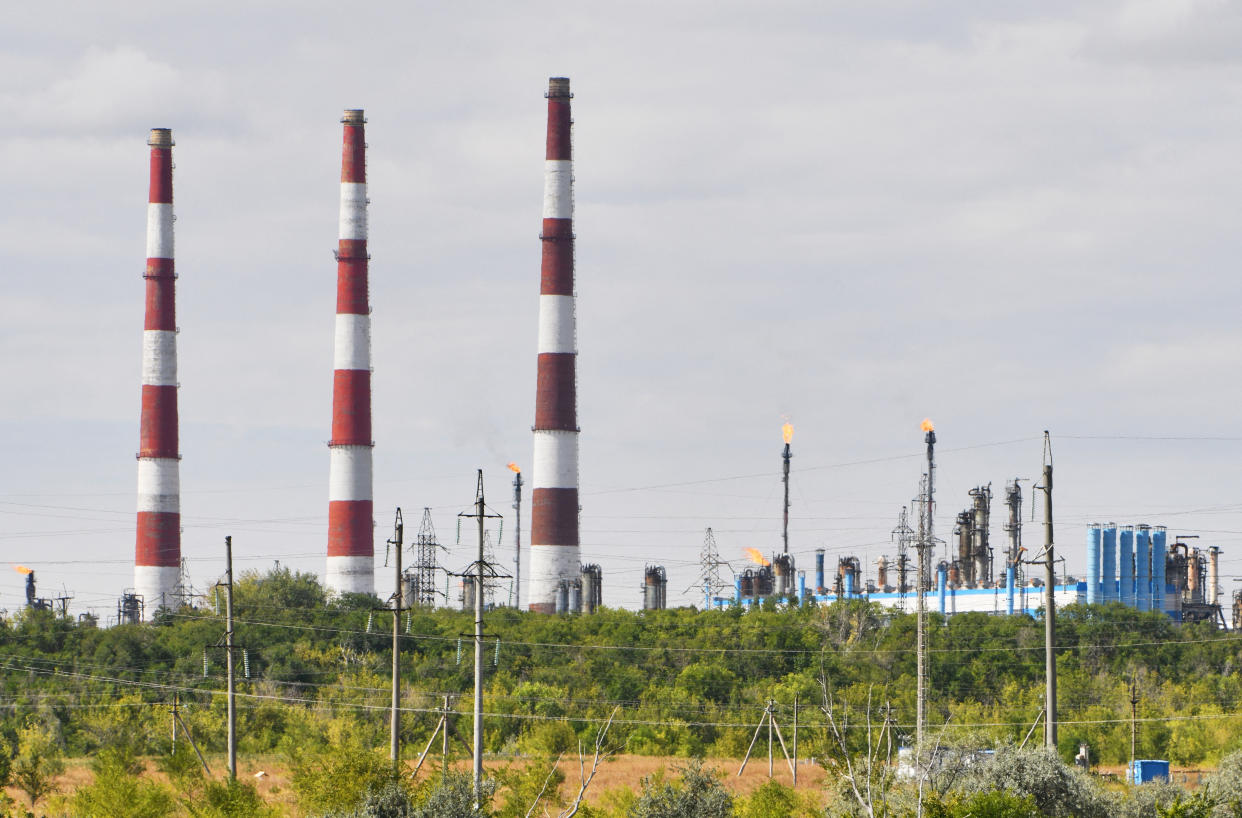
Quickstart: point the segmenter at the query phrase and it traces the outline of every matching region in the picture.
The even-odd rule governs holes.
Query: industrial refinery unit
[[[1195,535],[1178,536],[1170,549],[1165,526],[1090,524],[1086,542],[1087,581],[1064,575],[1052,590],[1055,605],[1119,603],[1140,610],[1161,611],[1177,622],[1211,621],[1227,627],[1219,599],[1219,547],[1200,548],[1181,541]],[[759,567],[747,567],[735,576],[733,597],[707,596],[706,607],[751,606],[767,600],[793,598],[824,605],[840,600],[863,599],[902,611],[911,611],[919,598],[910,567],[909,548],[924,546],[930,551],[936,544],[929,507],[934,508],[934,430],[927,420],[928,469],[922,477],[915,505],[919,515],[917,532],[910,524],[908,509],[903,507],[893,534],[898,549],[895,560],[884,554],[875,561],[875,580],[866,579],[858,556],[840,556],[829,584],[823,547],[815,550],[814,584],[808,588],[806,571],[796,571],[788,549],[790,425],[783,426],[782,472],[785,490],[781,552],[768,560],[756,549],[746,548],[748,558]],[[993,491],[990,483],[968,490],[968,506],[956,515],[953,539],[935,565],[934,580],[924,573],[923,594],[934,598],[935,610],[944,615],[967,612],[1037,615],[1045,604],[1046,582],[1026,578],[1027,550],[1022,544],[1022,489],[1016,477],[1005,485],[1005,542],[999,569],[990,537]],[[1233,596],[1232,627],[1242,627],[1242,590]]]

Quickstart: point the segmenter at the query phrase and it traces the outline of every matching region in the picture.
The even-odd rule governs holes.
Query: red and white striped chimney
[[[530,611],[554,612],[559,582],[578,578],[580,571],[579,548],[578,433],[576,413],[576,347],[574,257],[570,90],[568,78],[549,78],[548,115],[542,231],[542,259],[538,343],[538,365],[532,477],[533,499],[528,598]]]
[[[177,375],[172,170],[172,137],[170,129],[152,129],[148,141],[150,149],[150,176],[147,230],[146,294],[142,370],[142,397],[138,462],[137,521],[134,591],[143,597],[145,614],[148,619],[163,605],[174,606],[173,592],[179,583],[180,563],[180,533]]]
[[[368,288],[367,209],[364,111],[351,109],[345,111],[342,120],[344,127],[339,226],[337,305],[335,331],[332,434],[330,449],[329,502],[329,531],[326,586],[333,593],[374,593],[370,327]]]

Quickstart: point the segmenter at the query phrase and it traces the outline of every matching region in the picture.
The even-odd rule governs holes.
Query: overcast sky
[[[204,588],[222,572],[224,535],[233,534],[239,568],[267,569],[274,561],[322,574],[324,563],[342,108],[366,108],[369,150],[377,568],[398,504],[410,539],[429,506],[452,568],[470,561],[454,518],[473,501],[476,467],[485,469],[490,504],[511,515],[510,459],[529,466],[532,440],[547,76],[571,76],[574,100],[583,559],[603,564],[605,603],[636,607],[644,562],[668,567],[670,603],[692,602],[704,529],[712,526],[723,558],[780,549],[780,424],[794,423],[791,551],[810,570],[814,548],[861,557],[871,577],[901,508],[917,493],[925,415],[940,431],[937,532],[946,538],[971,486],[993,483],[998,547],[1004,481],[1038,476],[1044,428],[1054,435],[1057,541],[1080,573],[1088,520],[1160,524],[1222,546],[1225,593],[1242,569],[1238,192],[1242,191],[1242,6],[1215,0],[1116,2],[729,2],[332,4],[288,1],[239,3],[7,4],[0,14],[0,260],[6,273],[0,303],[0,541],[6,561],[35,567],[45,597],[67,591],[107,616],[132,580],[149,127],[171,127],[175,137],[183,546],[194,584]],[[22,577],[0,570],[0,608],[22,604]],[[507,518],[499,555],[512,556],[512,518]]]

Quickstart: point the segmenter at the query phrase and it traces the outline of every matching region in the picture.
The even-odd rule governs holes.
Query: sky
[[[232,535],[238,570],[324,570],[342,108],[364,107],[368,118],[377,582],[395,507],[403,508],[408,542],[428,507],[451,569],[467,565],[471,544],[457,541],[457,514],[470,508],[480,467],[491,507],[506,515],[496,558],[513,558],[510,461],[531,461],[547,77],[570,76],[574,89],[582,559],[603,566],[605,604],[636,608],[645,564],[667,567],[670,604],[695,604],[705,529],[712,527],[721,557],[743,570],[745,549],[780,550],[782,422],[794,423],[790,548],[801,569],[813,569],[813,551],[859,556],[869,577],[919,484],[925,416],[938,425],[936,533],[947,538],[972,486],[993,484],[993,543],[1000,546],[1003,484],[1038,477],[1047,429],[1055,458],[1055,538],[1070,573],[1083,572],[1087,522],[1150,523],[1221,546],[1224,594],[1242,574],[1242,456],[1237,201],[1242,185],[1242,7],[1218,0],[1004,3],[871,0],[865,2],[341,3],[255,2],[7,4],[0,18],[0,261],[5,272],[0,301],[0,544],[7,562],[35,568],[42,596],[74,595],[73,608],[114,616],[117,596],[132,584],[149,128],[174,129],[183,552],[194,586],[208,588],[223,572],[223,537]],[[23,604],[23,577],[0,570],[0,609]],[[1025,482],[1026,544],[1037,547],[1043,533]]]

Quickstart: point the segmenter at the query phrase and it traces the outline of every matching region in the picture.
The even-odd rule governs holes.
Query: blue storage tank
[[[1136,532],[1135,556],[1136,572],[1136,608],[1141,611],[1147,611],[1151,609],[1152,602],[1151,589],[1151,569],[1150,528],[1146,525],[1139,525]]]
[[[1101,528],[1099,524],[1094,523],[1089,526],[1087,534],[1087,552],[1086,556],[1087,568],[1087,589],[1086,600],[1087,604],[1094,604],[1099,602],[1100,581],[1100,560]]]
[[[1119,545],[1119,598],[1121,603],[1129,607],[1135,607],[1135,592],[1134,571],[1135,567],[1133,551],[1134,526],[1125,526],[1120,530]]]
[[[1117,587],[1117,525],[1111,522],[1105,525],[1102,534],[1101,587],[1100,601],[1104,603],[1114,602],[1118,600]]]
[[[1151,554],[1152,566],[1152,588],[1153,610],[1168,611],[1165,597],[1166,585],[1166,553],[1167,533],[1165,527],[1159,525],[1153,529]]]
[[[1133,784],[1140,784],[1157,780],[1169,780],[1170,766],[1168,760],[1141,760],[1135,759],[1129,766],[1127,780]]]

